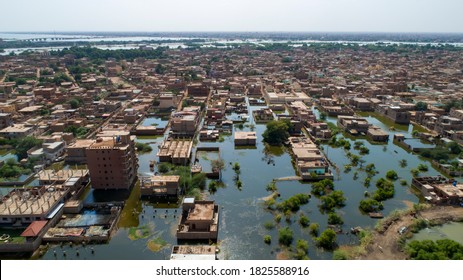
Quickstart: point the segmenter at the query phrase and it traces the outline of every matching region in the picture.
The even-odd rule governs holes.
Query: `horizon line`
[[[23,34],[32,33],[44,34],[63,33],[245,33],[249,34],[254,33],[303,33],[307,34],[314,33],[326,33],[367,34],[463,34],[463,31],[457,31],[459,32],[451,31],[294,31],[296,30],[290,31],[287,30],[283,31],[205,31],[207,30],[199,31],[133,31],[119,31],[115,30],[111,31],[98,30],[86,31],[59,30],[37,31],[29,30],[31,31],[4,31],[0,30],[0,33],[19,33],[17,34],[25,33]]]

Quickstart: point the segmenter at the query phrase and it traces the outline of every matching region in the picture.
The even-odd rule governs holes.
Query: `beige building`
[[[257,137],[255,132],[248,132],[236,131],[234,137],[234,142],[236,146],[255,146],[256,144]]]
[[[121,132],[113,137],[98,138],[94,143],[90,145],[86,151],[87,162],[90,173],[92,189],[129,189],[134,183],[137,177],[138,161],[136,155],[134,137],[130,136],[129,132]]]
[[[219,220],[219,207],[212,201],[197,201],[193,198],[184,198],[183,203],[183,210],[181,219],[178,226],[176,235],[178,239],[192,239],[197,240],[201,239],[210,240],[217,240]]]
[[[153,176],[145,178],[141,178],[141,183],[140,187],[141,191],[141,196],[177,196],[179,192],[179,186],[180,176],[174,175],[166,176]]]

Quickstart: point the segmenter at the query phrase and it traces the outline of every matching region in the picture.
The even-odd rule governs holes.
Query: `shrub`
[[[323,231],[319,237],[315,239],[317,246],[321,247],[328,250],[332,249],[336,247],[336,234],[334,230],[329,228],[324,231]]]
[[[386,177],[387,178],[391,180],[397,180],[398,178],[398,177],[397,173],[393,170],[389,170],[388,172],[387,170]]]
[[[264,223],[264,227],[268,230],[270,230],[274,228],[275,226],[275,225],[272,221],[268,221]]]
[[[337,214],[333,212],[328,214],[328,224],[334,225],[339,224],[337,225],[342,225],[344,222],[341,217]]]
[[[267,244],[270,244],[271,242],[271,236],[269,235],[265,235],[263,239],[265,240],[263,241]]]
[[[284,227],[279,230],[279,243],[286,246],[290,246],[293,240],[293,231],[288,227]]]
[[[319,232],[319,227],[320,227],[318,223],[311,223],[309,227],[309,231],[312,236],[318,236]]]
[[[310,222],[309,218],[303,214],[301,214],[299,219],[299,223],[303,228],[304,226],[304,228],[309,226]]]

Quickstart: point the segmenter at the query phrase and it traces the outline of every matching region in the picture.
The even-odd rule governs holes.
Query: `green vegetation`
[[[71,133],[76,137],[79,138],[83,138],[88,133],[89,129],[86,127],[77,126],[73,125],[69,125],[71,126],[66,126],[66,129],[65,127],[64,132]]]
[[[334,249],[336,246],[336,234],[334,230],[329,228],[327,229],[321,233],[319,237],[315,238],[315,243],[316,241],[317,246],[321,247],[325,249],[330,250]]]
[[[318,236],[319,232],[319,229],[320,227],[318,223],[312,223],[311,225],[310,223],[309,230],[310,234],[315,237]]]
[[[404,168],[407,167],[408,164],[406,159],[401,159],[399,162],[400,167]]]
[[[348,260],[348,256],[346,252],[341,250],[335,250],[333,253],[333,260]]]
[[[387,170],[386,177],[387,178],[391,180],[396,180],[398,179],[398,175],[397,175],[396,171],[392,170],[389,170],[388,172]]]
[[[148,153],[152,151],[152,147],[148,144],[139,142],[136,142],[135,145],[137,151],[141,153]]]
[[[415,240],[408,243],[405,250],[411,259],[418,260],[463,260],[463,245],[462,245],[455,241],[447,239],[434,241],[429,240],[417,241]]]
[[[383,201],[393,197],[395,192],[393,183],[383,178],[379,178],[376,184],[377,189],[373,195],[373,199],[379,201]]]
[[[293,128],[291,123],[290,120],[284,119],[286,120],[273,120],[267,123],[266,125],[266,129],[262,136],[263,136],[264,142],[268,143],[268,144],[276,146],[280,146],[281,145],[287,141]]]
[[[418,111],[426,111],[428,107],[427,103],[420,101],[416,103],[415,106],[415,110]]]
[[[272,243],[271,242],[271,236],[269,235],[265,235],[263,238],[265,243],[268,244]]]
[[[367,147],[363,146],[358,150],[360,150],[360,154],[362,155],[369,154],[369,149]]]
[[[368,199],[361,200],[359,206],[359,207],[361,211],[369,213],[370,212],[377,212],[383,209],[383,204],[380,202],[376,200],[370,198],[366,198]]]
[[[427,172],[428,170],[428,166],[425,164],[419,164],[417,167],[417,169],[421,172]]]
[[[210,181],[209,186],[208,184],[208,189],[211,194],[215,193],[217,191],[217,187],[218,183],[215,181]]]
[[[167,163],[168,162],[163,162],[158,165],[158,171],[161,173],[166,173],[170,171],[171,169],[171,164]]]
[[[344,194],[341,190],[335,190],[326,195],[322,196],[320,199],[321,203],[320,207],[324,210],[329,212],[333,211],[335,207],[341,207],[345,206],[346,197],[345,199]]]
[[[211,166],[213,171],[217,171],[217,172],[221,173],[222,169],[223,171],[225,167],[225,164],[223,160],[221,159],[216,159],[211,161]],[[221,176],[220,177],[221,179]]]
[[[239,174],[240,172],[240,164],[237,162],[235,162],[232,169],[236,172],[235,173]]]
[[[328,179],[324,179],[320,181],[312,184],[312,193],[317,196],[322,196],[331,191],[334,189],[334,184],[332,180]]]
[[[299,224],[303,227],[305,228],[309,226],[310,225],[310,221],[309,218],[302,213],[301,214],[299,218]]]
[[[414,168],[409,171],[412,173],[413,177],[417,177],[419,175],[420,171],[418,169]]]
[[[273,221],[268,221],[264,223],[264,227],[268,230],[270,230],[276,227],[275,226],[275,225]]]
[[[59,86],[64,82],[72,82],[72,80],[69,76],[64,73],[58,73],[52,78],[39,77],[39,81],[38,85],[41,86],[43,86],[47,84],[53,84],[57,86]]]
[[[306,240],[298,239],[296,242],[296,252],[294,257],[299,260],[307,260],[308,258],[308,253],[309,245],[307,241]]]
[[[334,212],[330,212],[328,215],[328,224],[333,225],[340,225],[344,224],[344,222],[340,216]]]
[[[129,228],[129,237],[131,240],[135,240],[142,239],[149,237],[151,234],[151,230],[148,225],[144,225],[142,226]]]
[[[167,48],[159,47],[153,50],[129,49],[120,49],[112,50],[102,49],[86,46],[88,47],[77,47],[65,48],[61,50],[55,51],[50,51],[50,54],[54,56],[55,55],[62,57],[66,55],[74,55],[78,59],[86,57],[92,60],[106,60],[110,58],[114,58],[117,60],[132,60],[136,58],[146,58],[150,59],[161,58],[166,57],[163,51]]]
[[[26,158],[27,158],[28,154],[27,153],[28,150],[34,147],[39,147],[41,146],[43,141],[32,136],[26,136],[26,137],[19,139],[8,139],[0,138],[0,146],[8,145],[14,147],[15,151],[16,156],[17,155],[19,160]]]
[[[0,169],[0,178],[16,178],[23,174],[29,174],[32,172],[31,169],[25,168],[18,163],[15,159],[11,158],[7,160],[6,161]]]
[[[293,231],[288,227],[284,227],[279,230],[279,243],[286,246],[290,246],[293,240]]]
[[[346,150],[350,150],[351,148],[350,142],[346,139],[342,137],[338,139],[337,140],[336,136],[333,136],[330,141],[330,144],[334,146],[335,147],[342,147]]]
[[[299,210],[301,205],[307,204],[309,202],[310,196],[309,194],[297,194],[293,196],[282,202],[277,204],[276,207],[280,212],[292,211],[294,212]]]
[[[164,248],[168,246],[167,242],[159,237],[155,237],[157,238],[152,239],[147,242],[147,247],[150,251],[154,252],[158,252],[162,250]]]
[[[70,105],[72,109],[76,109],[80,107],[84,104],[82,100],[77,98],[73,98],[68,101],[68,102]]]

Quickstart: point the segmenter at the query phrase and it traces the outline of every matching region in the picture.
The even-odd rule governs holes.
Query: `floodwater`
[[[264,198],[271,194],[265,189],[272,179],[296,175],[290,155],[286,148],[268,147],[262,142],[262,134],[265,130],[265,124],[255,124],[254,128],[250,124],[255,122],[251,118],[244,125],[243,130],[248,131],[252,128],[257,132],[257,144],[255,148],[234,148],[233,136],[225,136],[224,142],[198,142],[198,147],[220,147],[220,157],[225,161],[225,169],[222,173],[223,186],[218,188],[217,192],[208,195],[210,200],[214,200],[220,207],[219,243],[220,249],[219,259],[276,259],[278,254],[282,249],[278,244],[278,228],[289,226],[294,232],[293,246],[297,239],[304,239],[309,241],[309,259],[332,259],[332,253],[316,248],[308,230],[301,227],[297,221],[302,212],[311,222],[320,224],[320,232],[327,228],[327,215],[319,209],[319,200],[313,195],[308,204],[304,205],[287,221],[284,216],[276,227],[269,230],[264,227],[265,222],[274,221],[275,215],[264,206]],[[372,229],[377,221],[361,213],[358,207],[359,201],[363,199],[365,191],[374,192],[376,180],[385,176],[387,171],[393,169],[398,173],[399,179],[395,183],[395,197],[385,202],[383,212],[386,216],[393,210],[406,208],[406,202],[418,203],[419,199],[411,190],[409,186],[401,186],[399,182],[402,178],[410,184],[412,176],[409,170],[421,163],[427,164],[430,170],[423,174],[432,175],[440,174],[429,163],[393,144],[392,137],[394,133],[400,133],[410,136],[413,130],[412,126],[398,128],[394,131],[390,131],[391,124],[384,124],[374,117],[368,117],[369,122],[382,128],[391,134],[388,144],[372,144],[365,139],[360,139],[371,152],[361,157],[365,164],[374,163],[379,173],[373,177],[369,189],[362,184],[367,174],[356,166],[349,172],[345,172],[344,166],[350,162],[344,149],[331,147],[323,143],[323,151],[338,168],[333,167],[335,189],[342,190],[346,198],[346,206],[335,211],[344,219],[343,232],[348,232],[351,227],[360,226]],[[108,244],[93,244],[94,254],[88,247],[63,245],[54,247],[43,256],[44,259],[169,259],[171,246],[177,244],[175,232],[180,212],[178,204],[159,204],[139,200],[139,190],[137,185],[133,190],[123,211],[118,230]],[[139,155],[139,173],[143,175],[152,174],[157,171],[157,165],[152,172],[149,168],[149,160],[157,160],[156,153],[164,137],[136,139],[140,142],[147,143],[153,148],[152,152]],[[280,202],[297,193],[310,193],[311,184],[297,181],[279,181],[276,185],[281,196],[275,200]],[[114,201],[130,194],[109,194],[90,191],[86,201]],[[356,236],[343,233],[337,236],[338,245],[358,243]],[[240,179],[243,184],[242,188],[236,188],[232,165],[238,161],[241,167]],[[150,240],[163,240],[166,244],[156,251],[150,250],[148,246]],[[130,238],[129,231],[143,230],[147,232],[140,238]],[[263,242],[263,236],[269,234],[273,240],[269,246]],[[406,168],[399,167],[399,162],[403,158],[409,163]],[[252,110],[259,108],[250,106],[249,116],[252,116]],[[79,249],[79,258],[72,252]],[[346,138],[353,144],[356,139]],[[331,122],[335,122],[336,118],[327,118]],[[351,153],[358,154],[357,150],[351,149]],[[67,253],[66,257],[61,253],[64,249]],[[234,125],[234,130],[240,129]]]
[[[426,228],[415,234],[411,240],[416,240],[420,241],[425,240],[432,240],[434,241],[444,239],[450,239],[458,242],[463,245],[463,234],[462,236],[463,228],[463,223],[451,222],[452,223],[447,223],[440,226],[430,227],[432,228]]]

